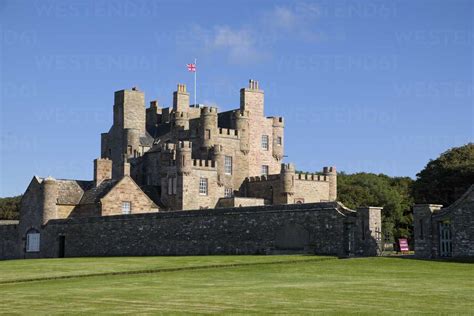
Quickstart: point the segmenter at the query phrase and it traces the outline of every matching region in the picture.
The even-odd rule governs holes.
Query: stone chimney
[[[123,165],[123,176],[130,176],[130,163],[126,162],[124,162]]]
[[[94,180],[95,186],[99,186],[104,180],[112,179],[112,161],[107,158],[102,158],[98,159],[94,159]]]

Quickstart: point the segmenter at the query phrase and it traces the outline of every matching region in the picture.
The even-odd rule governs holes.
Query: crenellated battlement
[[[285,163],[287,164],[281,164],[281,171],[282,173],[287,172],[293,172],[293,173],[295,172],[295,168],[294,164],[290,163]]]
[[[234,138],[238,138],[239,135],[238,130],[225,128],[219,128],[219,135],[232,137]]]
[[[284,118],[282,117],[268,117],[268,119],[272,119],[273,124],[271,125],[274,127],[284,127]]]
[[[168,151],[166,152],[174,151],[176,149],[176,145],[173,143],[165,143],[161,145],[161,146],[162,151]]]
[[[329,180],[327,176],[323,175],[316,174],[310,173],[297,173],[296,176],[296,180],[313,181],[328,182]]]
[[[273,181],[280,180],[281,176],[278,174],[270,174],[272,175],[264,176],[265,175],[259,176],[254,176],[245,178],[246,183],[247,182],[251,182],[253,183],[258,182]]]
[[[177,150],[184,150],[188,149],[191,150],[192,148],[192,142],[188,141],[179,141],[177,145]]]
[[[235,119],[242,118],[248,118],[249,116],[249,111],[245,110],[237,109],[239,110],[234,111],[233,114]]]
[[[337,173],[336,168],[337,167],[332,166],[330,167],[324,167],[323,169],[323,173],[327,174],[332,173],[330,174],[335,174]]]
[[[192,159],[193,165],[193,167],[200,168],[205,168],[213,170],[217,169],[216,168],[215,161],[211,160],[199,159]]]
[[[173,119],[189,119],[189,113],[187,112],[179,111],[175,111],[177,112],[173,112],[171,116],[172,116]]]
[[[218,110],[217,107],[213,107],[205,106],[201,108],[201,115],[217,115]]]

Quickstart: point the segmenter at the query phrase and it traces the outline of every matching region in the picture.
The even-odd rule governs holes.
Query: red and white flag
[[[192,64],[187,64],[188,71],[191,72],[196,72],[196,64],[194,63],[190,63]]]

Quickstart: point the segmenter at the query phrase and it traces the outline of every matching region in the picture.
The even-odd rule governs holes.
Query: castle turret
[[[45,225],[49,220],[58,218],[57,209],[58,188],[58,184],[56,180],[51,177],[47,177],[43,182],[43,206],[42,204],[43,209],[42,224]]]
[[[217,108],[213,107],[204,107],[201,109],[200,124],[200,137],[202,142],[201,147],[209,149],[213,146],[218,135],[218,123]]]
[[[173,137],[176,139],[182,138],[185,136],[184,133],[185,130],[189,130],[189,113],[187,112],[183,112],[177,111],[172,114],[172,125]]]
[[[334,167],[324,167],[323,170],[323,175],[324,175],[328,178],[329,182],[329,200],[332,201],[336,201],[337,197],[337,175],[336,168]]]
[[[178,174],[183,175],[188,175],[191,173],[192,167],[192,159],[191,155],[192,151],[192,143],[189,141],[180,141],[177,146],[176,155],[176,166]]]
[[[222,145],[215,145],[214,147],[213,156],[213,160],[215,161],[217,169],[217,175],[218,185],[220,185],[220,186],[224,184],[225,171],[224,160],[224,154],[222,150]]]
[[[273,139],[272,154],[275,159],[280,160],[283,158],[284,154],[283,140],[284,128],[284,122],[283,117],[273,117],[273,122],[272,126],[273,130]]]
[[[138,129],[128,128],[129,129],[124,129],[124,139],[123,137],[125,152],[127,157],[130,158],[138,157],[140,154],[140,133]],[[121,160],[120,165],[124,162],[122,161]]]
[[[293,164],[289,163],[290,164],[281,164],[281,173],[280,177],[281,185],[281,191],[283,195],[289,196],[293,195],[295,190],[294,186],[295,174],[296,176],[295,168]]]
[[[103,159],[95,159],[94,162],[94,182],[95,186],[99,186],[104,180],[112,179],[112,160],[111,160],[107,158]]]
[[[167,167],[172,166],[175,160],[175,144],[171,143],[166,143],[161,146],[160,160],[160,170],[161,176],[166,176],[167,172]]]
[[[264,117],[264,94],[263,90],[260,90],[258,81],[253,80],[249,80],[249,84],[248,88],[242,88],[240,91],[240,110],[249,112],[250,116],[254,116]]]
[[[189,94],[186,90],[186,85],[184,84],[178,84],[177,87],[177,91],[173,92],[173,110],[176,112],[187,112],[189,108]]]
[[[240,150],[246,155],[249,151],[249,115],[248,111],[237,110],[234,113],[235,129],[239,131],[238,132],[240,136]]]
[[[140,91],[135,86],[130,90],[122,90],[115,92],[114,105],[114,126],[125,129],[130,128],[138,130],[141,135],[145,134],[146,117],[145,110],[145,98],[144,93]]]

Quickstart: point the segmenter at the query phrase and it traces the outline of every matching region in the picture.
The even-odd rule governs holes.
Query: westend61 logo
[[[100,0],[90,3],[72,2],[66,1],[62,2],[52,1],[35,1],[34,5],[38,16],[53,17],[113,17],[129,17],[127,18],[141,17],[158,16],[163,13],[160,1],[144,0],[138,0],[132,1],[128,0],[120,1],[109,1]]]

